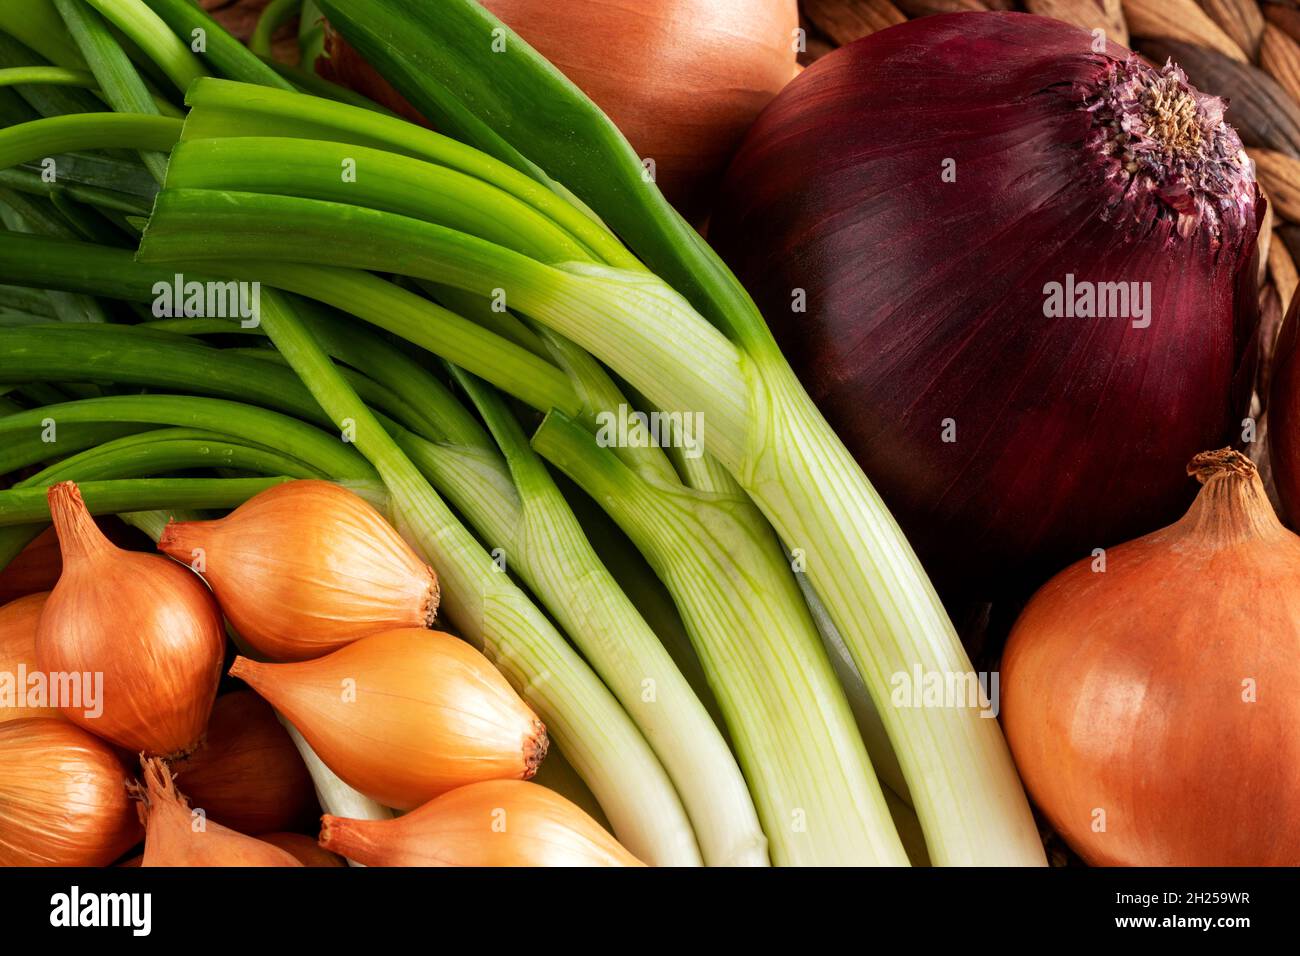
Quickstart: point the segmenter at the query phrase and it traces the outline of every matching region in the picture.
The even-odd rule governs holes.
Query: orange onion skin
[[[487,659],[463,641],[441,632],[406,627],[365,638],[320,659],[292,664],[265,664],[238,657],[229,673],[246,681],[300,731],[325,764],[349,785],[386,806],[409,810],[450,789],[480,780],[532,777],[548,743],[544,726]]]
[[[284,483],[260,493],[223,518],[212,521],[170,523],[159,540],[159,549],[198,570],[211,586],[225,614],[241,637],[266,657],[280,661],[301,661],[327,654],[363,636],[398,627],[431,625],[439,603],[436,577],[378,511],[355,494],[327,481],[303,480]]]
[[[403,816],[381,821],[347,819],[328,815],[323,817],[320,845],[367,866],[396,867],[439,866],[500,867],[537,866],[644,866],[604,829],[572,803],[544,787],[527,782],[499,780],[468,785],[445,794]]]
[[[143,761],[143,783],[134,787],[140,800],[139,815],[146,828],[145,846],[141,867],[299,867],[303,864],[290,853],[276,846],[230,829],[191,810],[185,798],[175,789],[173,777],[163,762],[155,758]]]
[[[36,635],[39,622],[48,594],[38,593],[19,598],[0,607],[0,674],[12,675],[16,683],[20,666],[25,667],[28,674],[38,671],[36,660]],[[61,718],[61,712],[54,707],[9,706],[0,698],[0,722],[35,717]],[[19,690],[15,683],[15,694]]]
[[[1191,501],[1180,469],[1197,451],[1239,440],[1249,403],[1257,343],[1256,234],[1264,203],[1223,103],[1192,90],[1174,68],[1154,72],[1113,42],[1097,53],[1089,32],[1049,18],[1002,11],[928,16],[880,31],[820,58],[782,91],[751,127],[724,179],[708,235],[756,301],[800,380],[887,504],[945,596],[985,598],[1029,588],[1096,547],[1118,544],[1175,520]],[[1135,94],[1133,82],[1174,84],[1213,134],[1184,170],[1165,167],[1153,135],[1138,143],[1132,112],[1155,88]],[[1048,315],[1050,284],[1064,291],[1071,275],[1091,290],[1120,281],[1145,299],[1145,320],[1116,300],[1117,315],[1078,315]],[[1143,151],[1131,174],[1120,159],[1135,141]]]
[[[598,105],[620,129],[643,159],[654,159],[656,182],[671,202],[692,220],[706,211],[725,166],[750,124],[796,72],[795,32],[799,25],[796,0],[589,0],[485,0],[483,5],[553,64]],[[352,78],[358,88],[400,112],[410,104],[365,76],[378,77],[352,49],[340,42],[330,47],[335,69]]]
[[[42,671],[103,674],[103,714],[88,717],[85,707],[64,706],[63,715],[87,730],[130,751],[161,755],[186,754],[197,745],[208,719],[221,673],[226,638],[217,604],[201,580],[185,568],[161,556],[121,550],[106,540],[91,518],[74,483],[64,482],[49,489],[50,504],[63,555],[63,570],[41,616],[37,637],[37,659]]]
[[[320,813],[310,775],[289,735],[267,703],[250,690],[239,690],[217,697],[202,745],[185,759],[172,764],[177,787],[185,793],[193,807],[203,808],[208,817],[234,830],[253,836],[309,825]]]
[[[346,867],[348,863],[336,854],[322,848],[312,837],[296,832],[262,833],[258,838],[291,854],[305,867],[324,868]]]
[[[1009,743],[1030,795],[1065,839],[1089,864],[1137,866],[1259,866],[1300,865],[1300,711],[1300,569],[1300,538],[1281,527],[1252,468],[1236,462],[1209,478],[1187,515],[1169,527],[1106,551],[1104,572],[1094,571],[1094,559],[1083,560],[1057,575],[1034,596],[1014,627],[1002,662],[1002,716]]]
[[[141,826],[127,791],[127,774],[112,747],[66,720],[46,718],[30,718],[0,723],[0,866],[109,866],[140,840]]]

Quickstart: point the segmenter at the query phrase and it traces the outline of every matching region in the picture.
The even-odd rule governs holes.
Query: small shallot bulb
[[[1057,830],[1089,864],[1137,866],[1300,866],[1300,548],[1300,538],[1279,524],[1251,460],[1229,449],[1196,455],[1188,469],[1204,484],[1185,517],[1163,529],[1067,567],[1038,591],[1013,627],[1002,665],[1002,716],[1009,743],[1029,792]]]
[[[147,867],[299,867],[303,864],[289,852],[271,844],[239,833],[208,819],[201,811],[191,810],[184,796],[177,792],[172,775],[162,761],[156,758],[142,760],[143,782],[132,785],[132,791],[139,799],[139,814],[146,827],[145,849],[141,866]]]
[[[0,866],[57,866],[106,867],[137,843],[142,832],[127,791],[127,773],[111,746],[63,719],[30,718],[0,723]]]
[[[259,653],[276,661],[301,661],[325,655],[361,637],[398,627],[429,627],[436,616],[439,595],[436,577],[380,513],[356,494],[328,481],[300,480],[281,484],[258,494],[220,520],[168,524],[160,539],[159,549],[198,571],[207,580],[236,631]]]
[[[531,778],[547,750],[547,734],[541,722],[484,656],[451,634],[406,627],[364,638],[320,659],[292,664],[264,664],[238,656],[229,673],[246,681],[300,731],[323,762],[347,784],[384,805],[408,811],[447,791],[479,780]]]
[[[307,826],[316,821],[319,811],[310,774],[290,736],[267,703],[250,690],[239,690],[217,698],[203,743],[193,754],[172,764],[177,787],[185,793],[193,807],[203,809],[209,818],[248,835],[255,835]]]
[[[48,594],[40,593],[20,598],[0,607],[0,722],[33,717],[60,717],[60,710],[46,705],[49,700],[49,685],[36,664],[36,637],[38,625]]]
[[[65,717],[127,750],[157,755],[184,754],[195,748],[206,726],[220,677],[226,640],[217,604],[201,580],[185,568],[161,556],[120,550],[105,537],[92,519],[75,484],[66,481],[48,489],[49,503],[63,558],[63,570],[41,616],[37,637],[37,660],[42,670],[68,677],[68,687],[80,687],[80,699],[58,701]]]
[[[366,866],[397,867],[438,866],[491,867],[644,866],[577,806],[547,788],[528,782],[503,780],[472,784],[444,794],[413,811],[390,820],[348,819],[327,815],[322,818],[320,845]]]

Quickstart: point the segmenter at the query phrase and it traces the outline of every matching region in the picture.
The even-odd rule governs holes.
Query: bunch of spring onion
[[[157,531],[156,509],[232,507],[254,492],[248,476],[325,478],[368,490],[440,579],[447,624],[485,652],[545,723],[631,853],[653,864],[883,864],[1042,864],[1043,853],[998,725],[972,708],[902,708],[891,705],[891,677],[900,673],[969,674],[971,663],[897,525],[793,376],[744,289],[643,175],[639,160],[601,112],[530,48],[470,0],[446,0],[433,12],[413,0],[322,0],[331,22],[442,134],[406,122],[352,94],[258,58],[185,0],[29,0],[0,14],[0,68],[29,71],[0,92],[0,213],[0,382],[7,383],[0,472],[46,465],[0,498],[0,562],[40,532],[46,484],[78,479],[93,511],[125,513]],[[255,323],[201,308],[159,318],[149,305],[187,281],[233,290],[261,283]],[[601,430],[632,411],[670,422],[672,442],[608,440]],[[644,587],[642,558],[665,587]],[[903,847],[918,820],[925,846]]]

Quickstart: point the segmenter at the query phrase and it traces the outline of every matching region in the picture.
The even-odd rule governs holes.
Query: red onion
[[[727,174],[710,235],[751,291],[805,385],[876,485],[936,577],[949,586],[989,574],[1046,569],[1174,519],[1189,501],[1181,467],[1196,451],[1236,440],[1246,409],[1258,319],[1252,258],[1262,201],[1238,136],[1223,120],[1224,102],[1195,91],[1175,65],[1154,69],[1113,42],[1097,53],[1090,33],[1054,20],[1012,13],[963,13],[929,17],[881,31],[822,58],[788,86],[758,118]],[[1099,290],[1111,317],[1049,317],[1051,282],[1084,313]],[[1106,282],[1136,293],[1126,307]]]
[[[1272,359],[1273,365],[1268,406],[1268,427],[1269,457],[1274,485],[1286,519],[1292,529],[1300,528],[1300,365],[1297,347],[1300,343],[1298,304],[1300,299],[1298,294],[1293,299],[1278,333]]]

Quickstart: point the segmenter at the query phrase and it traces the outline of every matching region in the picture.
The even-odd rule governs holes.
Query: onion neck
[[[47,493],[48,504],[64,561],[88,558],[114,550],[115,546],[103,535],[85,505],[77,485],[69,480],[50,487]]]
[[[375,836],[383,833],[383,821],[358,820],[327,815],[322,815],[318,846],[359,863],[375,859],[378,846]]]
[[[1111,191],[1109,217],[1132,228],[1144,230],[1158,221],[1169,222],[1177,235],[1184,238],[1203,231],[1214,245],[1254,233],[1257,195],[1253,164],[1244,151],[1239,135],[1224,121],[1225,101],[1194,89],[1181,69],[1170,62],[1155,70],[1134,54],[1125,60],[1106,59],[1098,77],[1083,92],[1083,107],[1091,116],[1091,127],[1084,144]]]
[[[1221,547],[1256,541],[1285,537],[1289,534],[1277,517],[1258,475],[1257,467],[1250,459],[1238,452],[1227,448],[1199,454],[1188,464],[1188,474],[1196,477],[1203,487],[1192,506],[1179,524],[1189,533],[1203,537]]]

